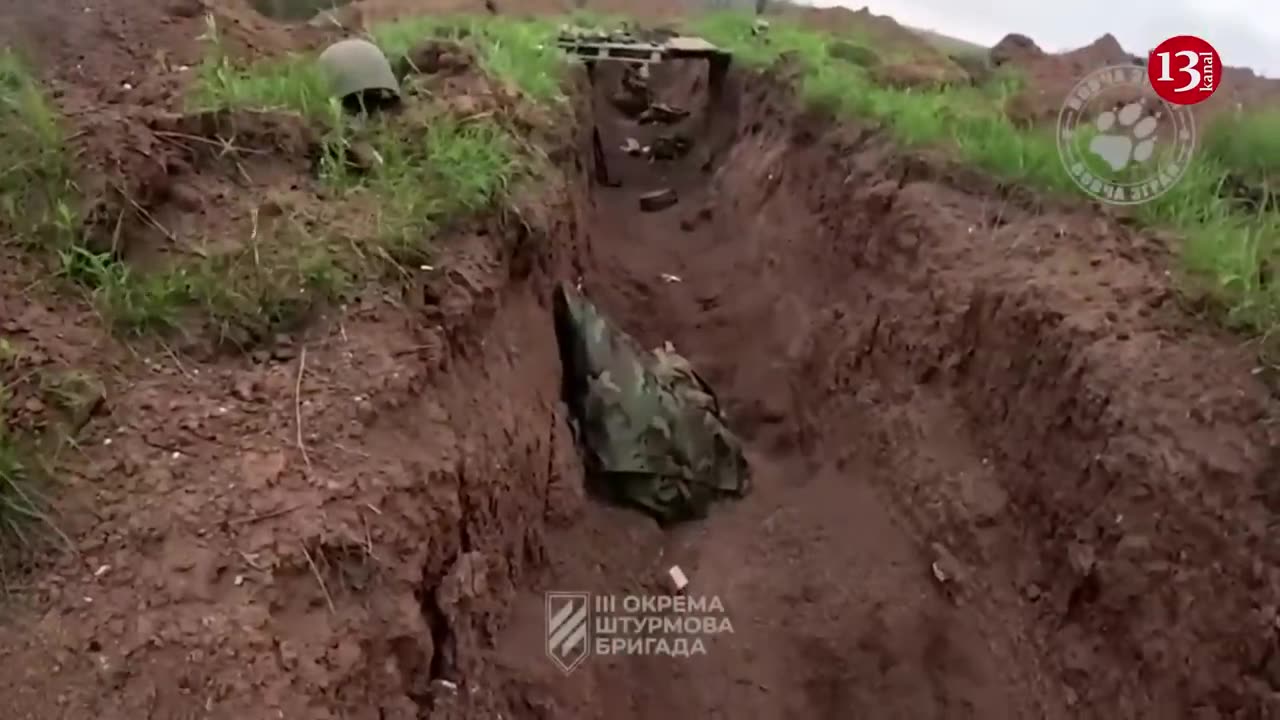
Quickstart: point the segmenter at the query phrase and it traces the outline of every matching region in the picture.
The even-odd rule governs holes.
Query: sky
[[[1144,55],[1162,40],[1175,35],[1191,34],[1205,39],[1217,49],[1224,65],[1249,67],[1259,74],[1280,79],[1280,3],[1273,0],[1074,0],[1069,2],[1041,0],[810,0],[804,3],[821,7],[844,6],[855,10],[865,6],[877,15],[889,15],[901,23],[990,46],[1012,31],[1027,35],[1046,51],[1055,52],[1083,46],[1110,31],[1128,52]]]

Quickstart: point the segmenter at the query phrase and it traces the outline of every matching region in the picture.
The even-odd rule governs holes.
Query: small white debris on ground
[[[682,282],[682,279],[678,276],[672,274],[666,273],[661,274],[661,278],[664,282],[671,283],[677,283]]]
[[[932,562],[932,571],[935,578],[942,583],[947,583],[951,578],[938,562]]]
[[[668,572],[673,588],[677,592],[683,591],[689,582],[683,571],[677,566],[672,566]]]
[[[946,547],[939,543],[933,543],[931,547],[934,559],[931,565],[932,573],[937,581],[947,587],[953,587],[966,584],[968,573],[964,566]]]

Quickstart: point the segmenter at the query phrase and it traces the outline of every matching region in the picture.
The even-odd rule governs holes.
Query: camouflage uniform
[[[566,286],[561,286],[556,297],[557,324],[568,382],[569,399],[592,478],[608,496],[643,507],[664,524],[704,516],[712,500],[725,495],[741,497],[749,491],[750,473],[738,440],[726,426],[714,394],[670,344],[651,353],[644,352],[631,337],[612,327],[590,303]]]

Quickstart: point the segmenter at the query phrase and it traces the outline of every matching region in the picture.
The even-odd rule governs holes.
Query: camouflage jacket
[[[589,470],[597,487],[615,499],[639,505],[665,523],[705,516],[709,504],[720,495],[743,496],[749,491],[750,473],[738,440],[726,425],[714,393],[669,343],[651,352],[643,351],[631,337],[612,326],[588,301],[566,286],[559,287],[556,300],[557,324],[566,370],[569,399]]]

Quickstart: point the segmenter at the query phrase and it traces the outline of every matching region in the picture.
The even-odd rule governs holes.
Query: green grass
[[[51,239],[64,239],[74,233],[78,225],[75,208],[74,188],[61,118],[46,97],[39,82],[15,52],[0,48],[0,230],[7,228],[8,234],[29,242]]]
[[[215,26],[209,25],[210,52],[191,95],[193,109],[247,108],[297,112],[323,131],[329,149],[321,178],[342,200],[376,205],[376,227],[369,238],[326,238],[322,222],[295,222],[288,241],[269,240],[238,256],[185,265],[165,273],[138,273],[113,260],[67,243],[59,244],[65,274],[87,286],[114,326],[130,334],[177,328],[193,308],[203,311],[225,334],[253,334],[294,322],[316,303],[339,295],[366,271],[363,260],[372,257],[399,263],[424,261],[432,252],[432,237],[455,216],[479,210],[499,196],[522,171],[518,140],[495,120],[433,122],[423,131],[407,130],[385,121],[352,122],[332,100],[313,58],[297,56],[238,66],[222,52]],[[896,55],[859,36],[834,38],[781,20],[773,23],[764,41],[752,33],[753,16],[719,12],[697,21],[695,31],[734,52],[738,63],[764,68],[788,54],[806,69],[798,89],[806,100],[836,112],[880,120],[904,146],[946,146],[961,160],[1009,181],[1067,195],[1079,192],[1062,168],[1052,136],[1017,128],[1002,111],[1006,99],[1017,90],[1018,77],[999,73],[981,87],[901,90],[878,86],[870,70],[831,56],[833,42],[863,44],[892,62]],[[1239,116],[1205,132],[1199,157],[1180,182],[1156,200],[1133,209],[1140,221],[1177,230],[1185,239],[1182,258],[1192,289],[1219,306],[1229,326],[1268,335],[1280,321],[1280,297],[1270,281],[1280,221],[1274,212],[1245,212],[1221,191],[1228,177],[1266,184],[1280,168],[1280,114],[1272,112]],[[0,168],[0,203],[4,221],[25,236],[75,236],[78,226],[63,135],[56,116],[35,82],[12,54],[0,54]],[[553,41],[557,23],[468,16],[410,19],[373,28],[372,37],[393,59],[428,37],[457,39],[477,49],[482,68],[533,103],[563,103],[563,60]],[[341,159],[357,142],[370,146],[382,160],[367,174],[356,174]],[[613,18],[577,18],[608,25]]]
[[[774,23],[765,40],[751,33],[753,17],[739,14],[715,14],[696,22],[695,31],[734,53],[737,61],[764,68],[788,55],[804,69],[799,91],[806,100],[831,111],[877,120],[905,146],[947,147],[958,159],[983,169],[1000,178],[1054,193],[1078,194],[1078,190],[1062,166],[1054,139],[1049,133],[1025,130],[1015,126],[1003,112],[1004,100],[1016,89],[1017,77],[998,75],[984,87],[900,90],[878,86],[867,70],[832,57],[828,50],[836,38],[783,22]],[[1280,236],[1280,215],[1274,212],[1249,212],[1225,196],[1221,190],[1229,174],[1258,180],[1273,177],[1280,168],[1280,135],[1276,114],[1246,115],[1209,132],[1201,149],[1185,176],[1162,196],[1134,208],[1135,216],[1148,225],[1171,228],[1184,237],[1181,257],[1186,278],[1183,289],[1213,306],[1228,326],[1270,339],[1280,325],[1280,290],[1271,278],[1277,261],[1277,240]]]
[[[198,68],[198,78],[188,102],[192,110],[200,111],[231,107],[296,112],[311,120],[326,121],[331,115],[331,102],[326,78],[311,58],[292,56],[269,65],[271,72],[262,72],[261,68],[237,66],[231,59],[216,49]]]
[[[205,36],[209,49],[187,101],[192,111],[235,109],[297,113],[322,134],[325,147],[318,179],[331,197],[319,211],[302,210],[272,224],[273,229],[259,236],[257,216],[246,247],[231,254],[185,261],[162,269],[139,270],[108,253],[93,252],[79,242],[80,222],[73,209],[71,174],[58,115],[31,74],[9,53],[0,57],[0,161],[7,170],[0,180],[1,219],[20,237],[35,238],[51,228],[59,231],[60,242],[52,246],[61,276],[86,291],[111,328],[125,337],[181,331],[196,325],[213,330],[219,339],[242,346],[299,326],[319,307],[340,299],[360,282],[385,273],[387,268],[431,262],[436,250],[434,237],[456,219],[485,210],[502,196],[525,168],[519,140],[495,117],[463,119],[442,115],[406,123],[390,117],[357,118],[344,113],[312,57],[292,56],[244,65],[235,63],[224,51],[212,21]],[[376,37],[393,57],[429,36],[456,37],[475,47],[484,69],[532,102],[555,104],[566,99],[560,87],[562,61],[553,42],[555,28],[552,24],[471,18],[433,18],[377,27]],[[355,145],[370,147],[380,161],[363,173],[355,171],[346,160]],[[356,216],[368,220],[362,225],[342,222]]]
[[[496,117],[456,118],[443,113],[411,124],[391,117],[351,118],[331,98],[312,58],[292,57],[241,67],[223,54],[211,26],[209,58],[201,66],[190,100],[192,110],[247,109],[298,113],[323,133],[328,152],[316,178],[330,196],[314,216],[288,213],[260,235],[256,215],[245,247],[231,254],[191,260],[161,269],[139,270],[108,253],[95,253],[79,242],[81,224],[74,208],[74,185],[59,116],[32,75],[10,53],[0,55],[0,218],[8,235],[35,240],[55,230],[57,243],[45,243],[63,279],[86,291],[112,329],[125,337],[181,331],[195,324],[215,331],[219,339],[241,346],[298,326],[318,307],[341,298],[359,282],[384,273],[388,266],[432,261],[436,236],[452,222],[489,208],[520,177],[524,167],[520,141]],[[561,103],[560,65],[550,25],[469,21],[470,43],[478,43],[483,68],[534,102]],[[44,501],[36,491],[38,446],[6,423],[4,383],[0,380],[0,553],[7,559],[12,542],[28,545],[42,524],[54,529]],[[48,402],[69,415],[80,415],[91,396],[80,379],[66,376],[41,387]],[[371,146],[380,161],[363,173],[344,163],[345,153],[359,142]],[[425,28],[387,26],[386,42],[412,43]],[[354,233],[331,228],[368,208],[374,222]],[[0,341],[0,371],[14,350],[10,343]]]
[[[1280,179],[1280,109],[1269,108],[1249,113],[1239,113],[1222,119],[1211,125],[1203,135],[1202,149],[1208,156],[1213,158],[1247,182],[1272,186]]]
[[[25,541],[25,521],[41,511],[26,490],[30,480],[23,456],[22,448],[9,429],[7,408],[10,396],[9,386],[3,380],[17,371],[21,357],[21,350],[8,340],[0,338],[0,577],[3,576],[8,552],[14,541]]]
[[[380,161],[369,172],[357,174],[344,164],[331,163],[324,174],[326,180],[351,194],[361,196],[379,206],[376,229],[367,244],[374,254],[399,263],[420,263],[431,261],[433,235],[451,219],[482,211],[503,194],[521,169],[516,141],[504,127],[489,118],[470,120],[440,116],[430,121],[426,128],[401,128],[393,121],[379,121],[364,134]]]
[[[229,108],[244,108],[257,110],[295,112],[312,121],[324,123],[334,117],[333,101],[330,96],[327,79],[312,57],[297,55],[255,63],[248,66],[237,64],[224,48],[215,19],[208,15],[205,33],[200,37],[206,44],[205,56],[197,70],[197,78],[187,98],[189,108],[196,112]]]
[[[212,23],[206,36],[210,49],[189,99],[192,110],[246,109],[298,113],[322,133],[325,147],[319,177],[341,215],[369,218],[369,227],[356,232],[331,233],[323,228],[334,218],[289,218],[287,237],[266,238],[243,252],[145,274],[79,248],[64,254],[63,271],[93,289],[95,299],[116,328],[127,335],[183,328],[194,312],[213,325],[221,338],[242,344],[301,324],[316,306],[336,300],[360,282],[391,268],[430,263],[436,250],[434,237],[455,219],[485,210],[501,197],[523,169],[519,143],[498,119],[437,116],[410,125],[393,116],[351,117],[329,95],[327,82],[312,57],[294,56],[240,66],[224,53]],[[553,43],[553,24],[478,18],[431,18],[402,21],[373,29],[374,40],[394,59],[425,38],[456,38],[477,49],[483,69],[535,103],[562,103],[562,61]],[[357,146],[376,159],[372,167],[357,171],[347,160]]]
[[[566,99],[562,88],[564,60],[555,43],[556,25],[552,22],[458,15],[417,17],[379,25],[371,29],[372,39],[393,63],[416,45],[431,38],[456,40],[478,49],[481,68],[491,76],[505,82],[535,102],[554,103]],[[192,110],[239,108],[296,112],[318,123],[332,125],[335,118],[326,78],[311,55],[296,55],[244,65],[233,62],[222,46],[216,26],[211,20],[204,37],[209,49],[198,70],[198,78],[189,99]]]
[[[507,83],[535,102],[551,103],[565,101],[563,86],[565,62],[555,43],[557,25],[553,22],[537,20],[516,20],[498,17],[478,16],[426,16],[375,26],[371,31],[374,41],[390,59],[399,57],[424,40],[431,37],[458,40],[478,49],[481,68],[491,76]]]
[[[47,520],[44,500],[34,492],[34,476],[25,458],[24,448],[0,421],[0,574],[4,573],[5,562],[16,547],[30,547],[32,538],[31,527],[33,523]]]
[[[350,286],[351,278],[332,249],[299,232],[275,236],[271,241],[230,253],[150,272],[137,271],[125,262],[75,246],[60,253],[62,275],[88,291],[95,306],[114,331],[126,338],[169,333],[195,326],[214,331],[217,340],[230,345],[249,346],[274,334],[298,328],[318,306],[339,298]]]
[[[10,425],[9,405],[12,400],[14,386],[33,379],[48,383],[47,396],[61,409],[71,407],[80,393],[69,374],[64,378],[47,377],[40,371],[31,371],[25,363],[26,356],[20,347],[5,339],[0,339],[0,592],[8,593],[7,573],[24,552],[34,549],[37,541],[50,531],[57,535],[63,535],[51,518],[49,501],[37,489],[45,478],[38,459],[43,455],[40,441],[27,432],[20,433]]]
[[[954,148],[962,159],[1008,179],[1064,191],[1075,186],[1063,171],[1052,136],[1020,132],[1001,110],[1007,97],[1018,90],[1019,77],[1008,74],[999,75],[984,87],[953,87],[934,90],[900,90],[878,86],[868,70],[833,57],[829,49],[834,42],[850,42],[849,38],[836,38],[786,23],[776,23],[769,29],[767,43],[751,33],[752,18],[730,14],[708,16],[695,29],[712,42],[732,50],[736,60],[757,67],[768,67],[785,55],[800,63],[805,70],[798,90],[807,101],[836,113],[867,117],[883,122],[899,141],[909,146],[946,144]]]

